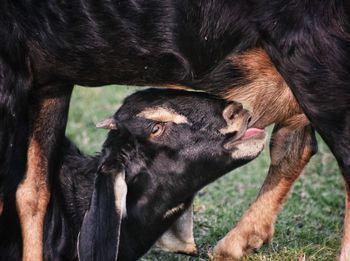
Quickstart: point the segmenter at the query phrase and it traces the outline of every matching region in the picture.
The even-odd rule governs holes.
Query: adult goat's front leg
[[[21,227],[23,242],[23,261],[39,261],[43,259],[43,226],[45,214],[50,197],[50,190],[49,183],[52,179],[48,176],[54,171],[59,160],[58,156],[59,148],[59,144],[64,136],[64,132],[66,125],[69,103],[72,87],[56,87],[60,91],[53,95],[42,94],[41,91],[33,92],[30,98],[31,102],[30,117],[30,132],[29,145],[27,155],[27,168],[25,176],[19,185],[16,192],[16,205],[19,217]]]
[[[218,244],[214,250],[214,256],[215,260],[237,260],[241,258],[252,249],[260,248],[262,244],[268,241],[272,238],[274,230],[274,224],[283,202],[295,181],[309,160],[316,151],[316,141],[311,126],[295,126],[295,123],[304,121],[300,120],[300,116],[297,116],[293,119],[288,120],[283,124],[278,124],[275,126],[271,140],[271,165],[266,179],[256,199],[237,224]]]

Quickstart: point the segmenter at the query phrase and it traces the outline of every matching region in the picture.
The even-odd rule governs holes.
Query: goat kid
[[[54,187],[45,222],[45,260],[77,260],[76,246],[78,237],[78,251],[80,260],[117,260],[135,260],[143,255],[172,224],[191,207],[192,200],[198,190],[233,169],[243,165],[258,156],[264,146],[265,134],[262,129],[249,128],[251,116],[239,103],[228,102],[213,97],[208,94],[175,90],[164,90],[155,89],[135,93],[126,99],[124,103],[113,117],[99,123],[98,127],[111,129],[99,155],[93,157],[82,155],[73,143],[65,139],[63,161],[57,181],[58,187]],[[21,260],[19,240],[1,246],[0,260]]]

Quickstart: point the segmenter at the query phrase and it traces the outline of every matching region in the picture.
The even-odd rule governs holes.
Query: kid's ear
[[[95,181],[95,185],[91,201],[89,210],[86,212],[78,238],[78,252],[79,260],[84,261],[117,260],[118,254],[121,224],[122,219],[126,214],[126,204],[127,186],[125,180],[125,174],[124,170],[120,168],[120,169],[108,174],[102,173],[98,173]]]
[[[108,118],[103,120],[97,123],[96,126],[98,128],[108,129],[112,130],[116,130],[118,129],[116,120],[112,117],[110,117]]]

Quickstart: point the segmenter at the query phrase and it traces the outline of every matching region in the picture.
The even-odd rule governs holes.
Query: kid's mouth
[[[248,128],[243,134],[243,136],[238,139],[241,140],[247,140],[247,139],[263,137],[265,136],[265,132],[264,129],[254,128]]]
[[[264,142],[265,140],[266,134],[264,129],[256,128],[248,128],[243,132],[241,133],[239,137],[237,137],[237,133],[233,133],[227,137],[223,147],[227,150],[231,150],[235,148],[238,144],[250,141],[256,140],[257,142],[261,141]]]

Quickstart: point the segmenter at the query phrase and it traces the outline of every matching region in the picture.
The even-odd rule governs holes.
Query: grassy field
[[[319,138],[319,153],[313,157],[303,174],[295,184],[294,188],[277,221],[273,242],[243,260],[252,261],[323,260],[335,260],[339,248],[341,236],[344,204],[343,185],[335,160],[324,143]],[[263,181],[269,165],[268,149],[261,156],[251,163],[228,174],[200,191],[195,201],[195,237],[200,250],[200,257],[194,258],[152,251],[141,260],[145,261],[164,260],[207,260],[207,254],[220,238],[224,236],[237,221],[244,211],[254,199]],[[94,127],[96,122],[114,113],[126,95],[137,89],[131,87],[111,86],[107,88],[90,89],[79,87],[75,88],[69,118],[67,135],[77,143],[82,150],[88,153],[93,153],[99,150],[107,132],[103,130],[98,130]]]

